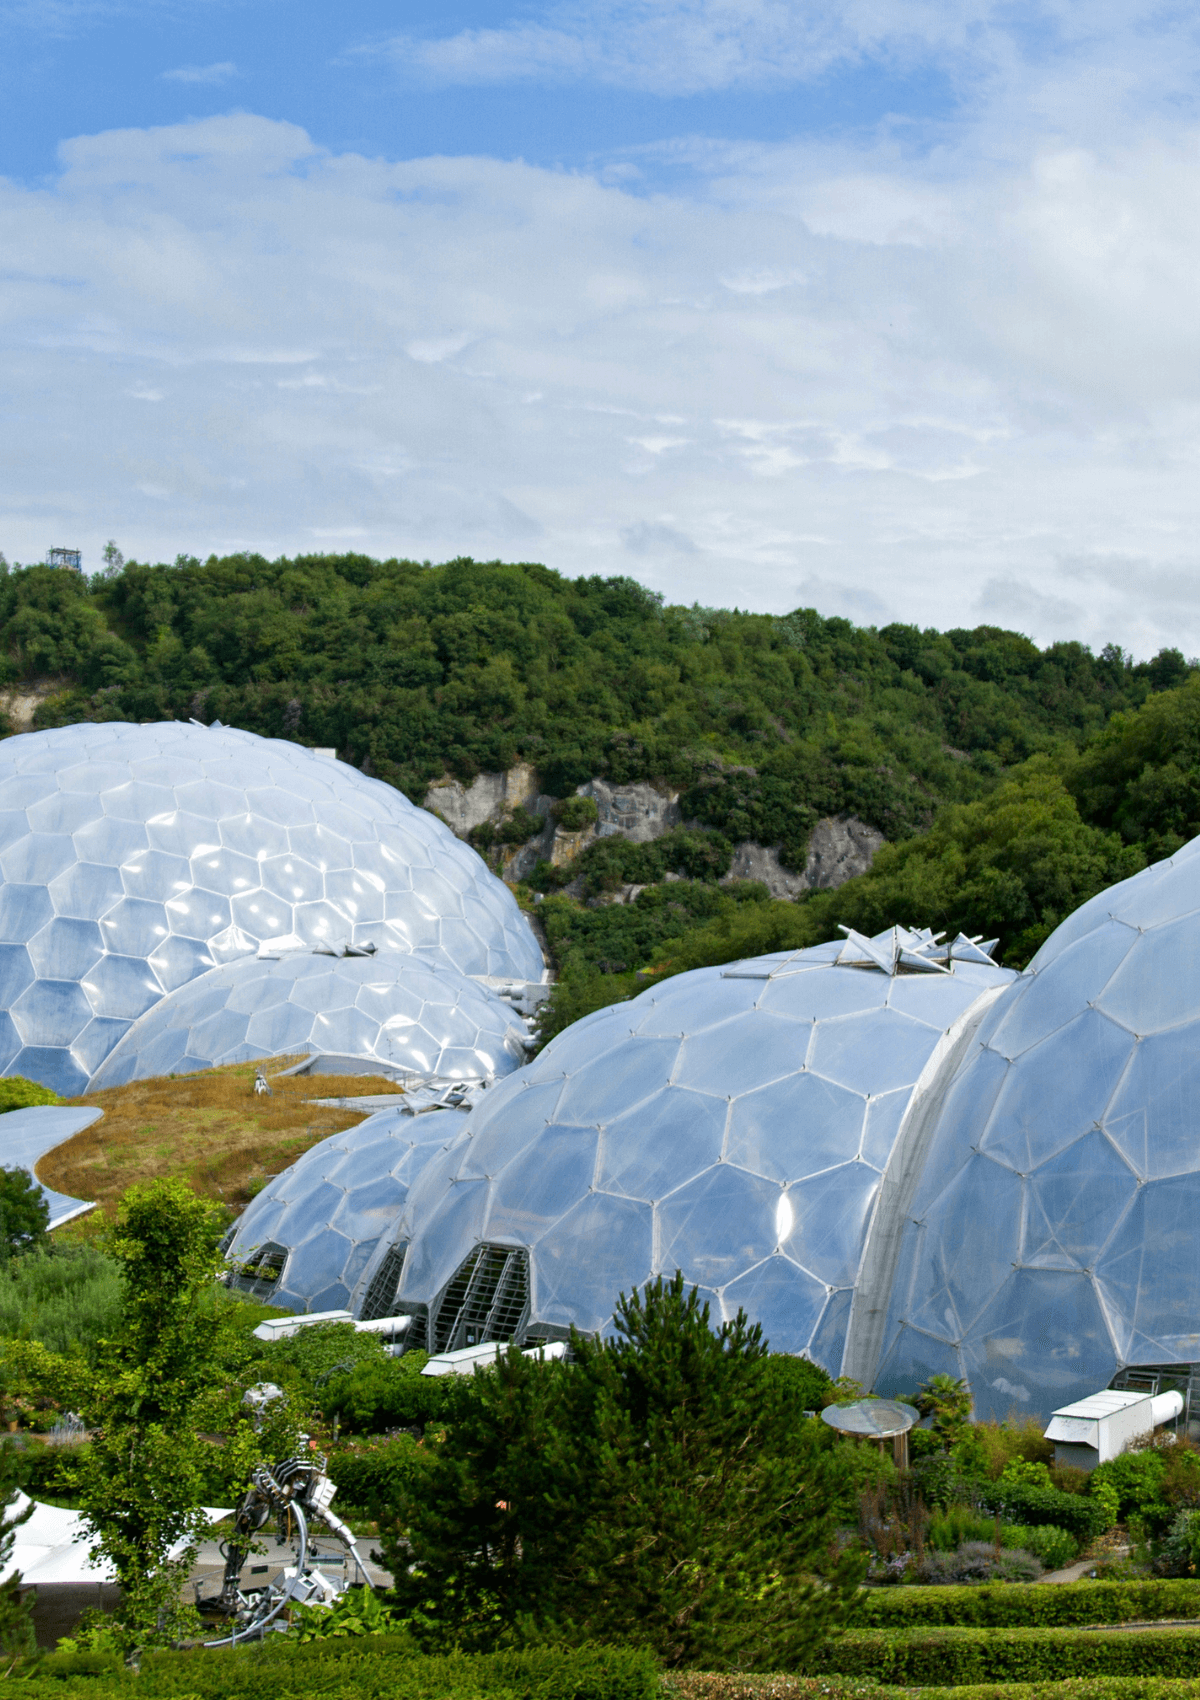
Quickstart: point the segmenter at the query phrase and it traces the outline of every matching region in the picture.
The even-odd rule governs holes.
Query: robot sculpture
[[[258,1465],[235,1511],[233,1537],[220,1548],[226,1560],[220,1593],[204,1595],[202,1581],[195,1584],[195,1605],[201,1616],[222,1632],[204,1641],[211,1648],[262,1638],[268,1631],[286,1630],[290,1607],[332,1604],[349,1586],[369,1580],[350,1528],[330,1510],[336,1487],[325,1473],[327,1460],[322,1453],[287,1458],[274,1466]],[[254,1552],[256,1537],[274,1519],[277,1545],[289,1551],[278,1578],[259,1586],[241,1584],[243,1573]],[[318,1522],[340,1542],[340,1551],[321,1553],[313,1537]],[[271,1564],[251,1566],[251,1574],[270,1574]],[[334,1566],[335,1575],[323,1566]]]

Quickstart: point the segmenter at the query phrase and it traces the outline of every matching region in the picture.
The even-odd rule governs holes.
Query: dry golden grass
[[[319,1140],[358,1123],[368,1111],[321,1108],[310,1099],[399,1092],[399,1088],[381,1077],[328,1075],[283,1078],[271,1072],[272,1096],[254,1094],[255,1062],[188,1075],[158,1078],[90,1094],[69,1102],[102,1108],[104,1117],[44,1157],[37,1165],[38,1178],[55,1190],[111,1207],[130,1185],[166,1176],[183,1176],[196,1191],[240,1211],[271,1176],[278,1173]],[[266,1065],[272,1071],[282,1071],[299,1057],[280,1057]]]

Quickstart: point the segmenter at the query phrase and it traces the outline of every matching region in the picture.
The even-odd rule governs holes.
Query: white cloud
[[[0,288],[6,403],[0,422],[0,545],[11,558],[40,559],[52,534],[77,537],[94,564],[110,530],[141,558],[250,546],[271,553],[353,538],[355,548],[420,557],[533,555],[568,573],[636,570],[674,599],[783,610],[805,600],[855,618],[1017,625],[1039,638],[1114,639],[1145,655],[1166,642],[1200,653],[1200,610],[1192,593],[1200,528],[1200,332],[1190,283],[1200,269],[1200,137],[1179,131],[1101,150],[1050,140],[1009,165],[948,152],[920,171],[881,145],[860,157],[797,147],[712,150],[699,193],[647,196],[594,178],[475,158],[388,162],[322,152],[297,127],[244,116],[80,139],[64,147],[61,177],[34,189],[0,182],[6,277]],[[867,181],[870,211],[819,232],[804,213]],[[729,288],[728,279],[791,280],[781,288]],[[892,238],[917,206],[920,240]]]
[[[163,79],[187,84],[206,85],[219,85],[237,77],[239,73],[236,63],[224,61],[204,66],[184,66],[168,70],[161,73]]]

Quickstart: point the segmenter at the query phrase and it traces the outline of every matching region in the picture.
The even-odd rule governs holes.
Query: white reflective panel
[[[1013,1272],[962,1342],[961,1355],[973,1391],[976,1420],[1004,1421],[1013,1411],[1045,1421],[1053,1410],[1080,1396],[1079,1388],[1105,1388],[1119,1366],[1093,1282],[1086,1275],[1055,1271],[1024,1270]]]
[[[591,1189],[599,1135],[597,1130],[566,1127],[547,1128],[534,1151],[515,1156],[496,1177],[486,1228],[487,1236],[511,1243],[530,1244],[542,1236],[565,1212],[566,1207]]]
[[[1105,921],[1093,932],[1059,954],[1035,975],[1024,976],[1013,991],[998,1001],[999,1020],[993,1023],[987,1043],[1007,1057],[1016,1057],[1058,1030],[1082,1008],[1103,996],[1104,988],[1136,950],[1139,936],[1124,924]]]
[[[690,1033],[683,1042],[674,1079],[683,1086],[725,1098],[747,1088],[792,1074],[803,1066],[810,1032],[809,1024],[792,1021],[752,1008],[720,1024]],[[740,989],[746,982],[733,982]]]
[[[112,907],[101,920],[100,927],[105,948],[115,953],[131,956],[149,956],[169,934],[167,912],[162,904],[128,897]]]
[[[1159,878],[1144,879],[1140,876],[1115,887],[1106,895],[1113,913],[1137,928],[1147,928],[1175,920],[1200,908],[1200,868],[1194,860],[1182,856],[1159,866],[1164,870]],[[1145,873],[1153,875],[1157,870],[1152,868]]]
[[[619,1295],[643,1287],[652,1274],[652,1211],[647,1204],[603,1194],[591,1194],[580,1201],[540,1240],[532,1262],[532,1304],[534,1321],[565,1327],[572,1324],[584,1330],[597,1331],[609,1320]]]
[[[25,1045],[68,1046],[91,1018],[92,1011],[81,987],[74,981],[38,980],[26,989],[11,1006],[11,1015]]]
[[[34,971],[26,946],[0,944],[0,1008],[7,1009],[34,979]]]
[[[1174,1031],[1143,1040],[1133,1047],[1130,1064],[1104,1116],[1104,1127],[1139,1175],[1150,1179],[1200,1168],[1200,1146],[1196,1132],[1196,1091],[1200,1081],[1200,1058],[1196,1052],[1200,1034],[1200,1021],[1194,1020]]]
[[[1034,1172],[1027,1183],[1027,1209],[1021,1263],[1033,1266],[1067,1268],[1091,1268],[1138,1190],[1136,1177],[1103,1133],[1087,1133]]]
[[[818,1073],[864,1095],[880,1093],[915,1083],[941,1032],[887,1008],[882,1010],[818,1023],[809,1054],[809,1066]]]
[[[866,1123],[860,1151],[865,1161],[882,1170],[890,1157],[895,1139],[911,1096],[909,1089],[902,1089],[870,1099],[866,1107]]]
[[[896,976],[892,980],[887,1007],[935,1027],[939,1032],[951,1026],[979,994],[986,983],[995,984],[999,977],[995,971],[984,969],[985,980],[983,984],[973,976],[971,964],[956,964],[954,973],[947,975],[920,973]]]
[[[884,1397],[911,1394],[917,1387],[937,1374],[946,1374],[956,1381],[965,1375],[963,1362],[956,1346],[908,1325],[901,1325],[894,1340],[888,1342],[875,1382],[876,1390]]]
[[[864,1099],[814,1074],[797,1074],[735,1098],[729,1113],[729,1130],[725,1153],[728,1161],[782,1183],[846,1161],[858,1152],[866,1109]]]
[[[162,990],[149,966],[143,959],[109,955],[100,959],[81,984],[81,992],[85,993],[94,1013],[99,1016],[134,1020],[162,997]]]
[[[1086,1009],[1039,1045],[1021,1055],[1012,1065],[980,1144],[983,1151],[1023,1173],[1034,1168],[1100,1121],[1135,1048],[1132,1036],[1095,1010]]]
[[[39,932],[53,918],[54,910],[49,894],[44,887],[33,885],[0,884],[0,942],[25,943]]]
[[[156,850],[148,851],[121,865],[120,873],[124,888],[130,897],[163,902],[187,890],[192,883],[191,864],[183,858]]]
[[[44,886],[72,865],[77,859],[72,838],[66,835],[32,832],[17,841],[0,856],[0,868],[7,883]]]
[[[852,1162],[793,1186],[786,1195],[795,1214],[791,1233],[781,1237],[781,1247],[829,1286],[851,1286],[856,1279],[879,1175],[863,1163]]]
[[[960,1338],[1011,1272],[1019,1254],[1022,1213],[1022,1182],[1017,1175],[982,1156],[974,1156],[959,1170],[938,1199],[924,1210],[923,1263],[906,1319],[910,1324],[951,1339]]]
[[[636,998],[636,1030],[644,1035],[683,1036],[684,1032],[695,1033],[753,1007],[764,992],[763,982],[754,980],[733,981],[722,978],[721,969],[705,968],[677,976]]]
[[[121,870],[80,862],[50,882],[49,894],[55,912],[64,916],[86,919],[98,919],[117,903],[124,894],[123,878]]]
[[[687,1281],[719,1287],[748,1270],[776,1249],[776,1209],[780,1194],[778,1186],[729,1164],[718,1164],[667,1196],[656,1207],[659,1243],[658,1266],[668,1276],[681,1269]]]
[[[416,1211],[416,1200],[410,1191],[406,1214],[421,1224],[409,1245],[398,1296],[406,1299],[414,1297],[433,1301],[465,1257],[464,1244],[468,1252],[482,1237],[491,1194],[491,1183],[473,1180],[451,1181],[427,1216]],[[441,1169],[448,1163],[445,1156],[433,1159],[415,1185],[427,1199],[433,1190],[425,1184],[436,1168]]]
[[[851,1289],[842,1289],[830,1295],[823,1315],[811,1340],[809,1353],[814,1360],[827,1368],[835,1378],[841,1372],[854,1294]]]
[[[799,1022],[859,1013],[880,1008],[886,1001],[894,983],[881,974],[824,964],[795,972],[787,972],[759,987],[761,1007]]]
[[[1142,1186],[1096,1267],[1097,1277],[1106,1298],[1125,1326],[1160,1343],[1166,1360],[1190,1355],[1200,1322],[1200,1238],[1195,1229],[1200,1206],[1200,1174],[1192,1173]]]
[[[81,979],[98,959],[104,947],[99,926],[93,921],[57,918],[30,939],[27,949],[36,976],[47,979]]]
[[[530,1147],[555,1116],[562,1091],[561,1079],[541,1082],[530,1079],[532,1067],[499,1082],[487,1093],[466,1122],[471,1137],[464,1148],[462,1174],[486,1178],[498,1172],[506,1159]]]
[[[718,1099],[672,1086],[606,1126],[601,1134],[596,1179],[598,1189],[654,1202],[684,1182],[717,1162],[721,1154],[728,1107]]]
[[[722,1308],[725,1318],[732,1320],[742,1308],[750,1319],[760,1323],[766,1340],[774,1351],[800,1353],[807,1350],[827,1301],[826,1286],[785,1257],[775,1254],[722,1289]]]
[[[569,1075],[559,1106],[559,1114],[562,1120],[602,1123],[615,1118],[664,1087],[670,1078],[679,1053],[679,1042],[672,1038],[644,1038],[634,1034],[610,1054],[605,1069]]]

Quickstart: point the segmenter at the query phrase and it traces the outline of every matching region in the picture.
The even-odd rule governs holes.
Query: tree
[[[102,575],[105,579],[118,577],[123,571],[125,566],[125,557],[115,541],[111,538],[104,547],[102,554],[104,565]]]
[[[35,1642],[31,1619],[32,1595],[21,1596],[22,1581],[19,1570],[0,1585],[0,1652],[9,1657],[34,1650]],[[3,1498],[3,1509],[0,1513],[0,1572],[7,1568],[11,1560],[16,1528],[33,1514],[32,1501],[21,1510],[18,1501],[16,1456],[6,1445],[0,1453],[0,1494]]]
[[[42,1188],[24,1167],[0,1167],[0,1245],[9,1257],[29,1250],[45,1241],[49,1220],[49,1208]]]
[[[121,1322],[114,1339],[107,1342],[93,1388],[91,1416],[97,1429],[80,1470],[81,1505],[97,1543],[93,1549],[112,1563],[123,1591],[118,1628],[128,1643],[167,1638],[194,1627],[194,1615],[180,1605],[179,1594],[194,1556],[195,1542],[205,1522],[202,1508],[205,1447],[197,1432],[202,1405],[223,1381],[224,1316],[213,1290],[221,1260],[217,1249],[220,1215],[216,1207],[192,1194],[181,1180],[166,1180],[132,1188],[125,1196],[108,1248],[120,1266],[122,1281]]]
[[[713,1330],[708,1307],[678,1274],[618,1302],[615,1339],[604,1343],[573,1336],[574,1365],[540,1364],[512,1348],[494,1370],[476,1377],[469,1405],[449,1432],[429,1475],[402,1502],[386,1543],[399,1605],[419,1622],[447,1625],[454,1638],[485,1644],[526,1624],[576,1639],[614,1639],[650,1645],[667,1664],[796,1665],[845,1619],[862,1569],[856,1556],[830,1560],[837,1458],[800,1418],[784,1378],[766,1374],[767,1347],[743,1314]]]
[[[964,1380],[956,1379],[945,1373],[940,1373],[931,1377],[919,1390],[915,1403],[922,1417],[932,1417],[932,1431],[947,1449],[963,1436],[969,1425],[972,1403],[970,1389]]]

